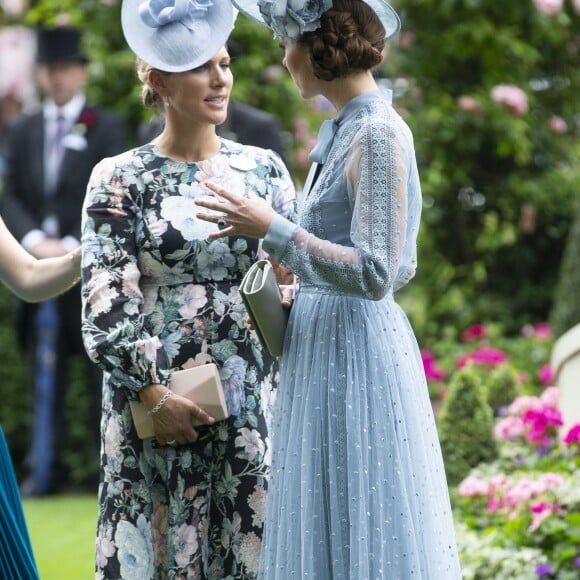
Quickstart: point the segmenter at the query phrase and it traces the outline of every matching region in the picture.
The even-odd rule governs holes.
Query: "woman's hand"
[[[288,285],[279,285],[281,296],[281,302],[283,307],[287,309],[291,308],[294,298],[295,286],[292,284]]]
[[[220,225],[220,231],[210,234],[208,239],[216,239],[234,235],[246,236],[256,238],[264,238],[276,213],[267,201],[255,195],[242,195],[234,194],[211,182],[207,181],[203,183],[205,188],[212,192],[216,199],[212,200],[202,199],[195,200],[196,205],[218,212],[217,214],[201,212],[195,214],[197,218]]]
[[[156,439],[159,445],[181,445],[197,441],[198,433],[192,424],[193,418],[211,426],[216,420],[212,417],[199,406],[188,399],[173,393],[166,401],[157,412],[151,415]],[[152,384],[140,391],[140,399],[148,410],[152,410],[168,391],[166,387],[160,384]]]

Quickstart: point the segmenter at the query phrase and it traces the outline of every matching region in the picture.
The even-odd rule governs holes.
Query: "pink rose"
[[[533,0],[534,3],[539,11],[547,15],[553,15],[562,10],[563,4],[563,0]]]
[[[446,378],[446,373],[438,366],[434,355],[431,351],[424,349],[421,353],[425,374],[428,381],[433,381],[435,382],[440,381]]]
[[[541,395],[540,399],[544,405],[554,407],[558,407],[559,393],[558,387],[552,386],[548,386]]]
[[[512,440],[524,435],[525,428],[524,423],[520,417],[509,416],[498,421],[494,428],[494,435],[499,438],[507,440]]]
[[[491,92],[491,97],[494,102],[504,105],[514,114],[520,117],[528,112],[528,98],[526,93],[517,86],[508,84],[501,84],[494,87]]]
[[[464,95],[459,98],[458,101],[459,108],[465,111],[469,112],[478,111],[481,107],[480,102],[476,99],[470,96]]]
[[[552,333],[550,324],[547,322],[543,322],[537,324],[534,329],[534,333],[536,338],[541,339],[549,339]]]
[[[535,409],[541,409],[543,405],[541,400],[537,397],[529,396],[524,395],[516,398],[510,405],[508,408],[508,413],[511,415],[521,416],[525,414],[528,410]]]
[[[567,445],[576,445],[580,446],[580,424],[576,424],[569,430],[564,439],[564,443]]]
[[[568,128],[566,121],[562,118],[554,115],[551,118],[549,122],[549,127],[553,132],[561,134],[566,132]]]
[[[464,342],[469,342],[473,340],[484,338],[487,336],[487,332],[486,327],[482,324],[476,324],[469,327],[463,331],[461,337]]]
[[[477,478],[473,476],[469,476],[460,483],[458,490],[460,495],[466,497],[483,496],[487,496],[489,489],[489,484],[484,481]]]
[[[549,385],[552,383],[554,376],[550,365],[546,363],[538,372],[538,377],[540,381],[543,385]]]
[[[507,355],[501,350],[489,347],[485,347],[458,357],[457,364],[459,368],[466,366],[470,361],[478,365],[495,367],[500,365],[507,361]]]

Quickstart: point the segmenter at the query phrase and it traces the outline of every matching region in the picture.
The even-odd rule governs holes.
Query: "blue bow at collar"
[[[309,160],[316,163],[321,164],[325,163],[333,143],[334,137],[339,126],[338,122],[335,120],[325,120],[320,127],[315,147],[309,154]]]
[[[196,21],[204,18],[205,13],[209,7],[214,3],[210,0],[146,0],[139,5],[139,14],[144,23],[151,28],[158,28],[173,22],[180,22],[190,30],[194,30]]]

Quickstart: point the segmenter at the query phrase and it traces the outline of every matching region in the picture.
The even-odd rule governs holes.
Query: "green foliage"
[[[519,382],[517,372],[514,367],[508,364],[504,364],[494,368],[490,373],[485,385],[486,397],[488,404],[496,416],[501,408],[510,404],[520,393]]]
[[[0,379],[2,402],[0,406],[0,423],[5,433],[16,467],[19,465],[27,449],[28,441],[27,435],[31,422],[31,393],[26,387],[25,363],[17,344],[13,324],[16,304],[16,300],[4,286],[0,285],[0,346]]]
[[[539,13],[532,1],[503,4],[488,0],[400,0],[396,5],[404,15],[402,35],[385,66],[388,73],[406,78],[409,89],[397,100],[414,132],[425,202],[417,284],[411,303],[429,299],[428,319],[410,312],[420,334],[426,336],[442,326],[501,319],[512,333],[526,322],[546,320],[550,308],[580,173],[578,158],[577,94],[580,87],[580,54],[576,40],[580,17],[569,2],[559,14],[550,17]],[[517,112],[492,100],[491,90],[499,84],[515,85],[526,93],[529,110]],[[554,116],[563,119],[568,127],[557,133],[550,124]],[[470,98],[471,107],[465,105],[465,96]]]
[[[32,420],[32,402],[33,390],[28,380],[25,358],[17,343],[15,324],[15,315],[18,310],[16,300],[4,286],[0,285],[0,359],[0,383],[2,387],[2,405],[0,405],[0,422],[7,439],[17,474],[20,478],[23,463],[30,439]],[[91,441],[87,420],[89,400],[80,357],[71,359],[72,368],[70,382],[66,395],[65,408],[62,412],[62,420],[67,423],[68,436],[64,444],[63,461],[70,475],[70,484],[74,486],[95,482],[98,471],[98,450],[99,442]]]
[[[580,322],[580,302],[578,295],[580,284],[580,205],[579,203],[574,222],[569,235],[564,255],[553,309],[551,313],[551,320],[555,335],[560,336]]]
[[[456,484],[467,475],[470,469],[482,462],[489,461],[495,458],[496,452],[495,445],[492,434],[493,420],[493,414],[486,400],[480,376],[472,366],[468,365],[454,373],[449,385],[449,392],[443,403],[438,419],[439,434],[445,465],[448,480],[450,484]]]

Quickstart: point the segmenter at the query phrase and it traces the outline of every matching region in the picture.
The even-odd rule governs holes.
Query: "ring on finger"
[[[217,222],[218,229],[221,229],[219,230],[225,229],[228,225],[227,221],[226,221],[225,217],[220,217]]]

